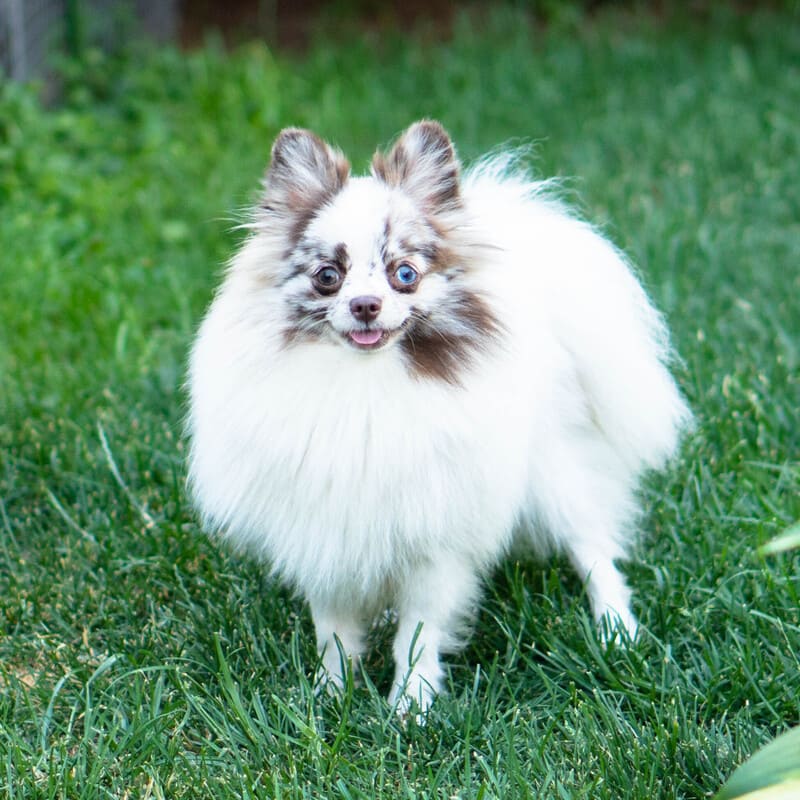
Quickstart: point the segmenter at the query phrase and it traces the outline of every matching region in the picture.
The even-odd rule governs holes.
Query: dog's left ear
[[[412,125],[404,132],[387,154],[376,153],[372,161],[373,175],[388,185],[402,188],[431,213],[439,213],[460,208],[459,174],[460,166],[451,140],[444,128],[437,121],[423,120]]]

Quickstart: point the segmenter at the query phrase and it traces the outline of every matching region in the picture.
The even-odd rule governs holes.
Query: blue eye
[[[406,263],[402,263],[395,271],[394,275],[398,283],[403,286],[411,286],[417,281],[419,276],[417,272],[413,267]]]

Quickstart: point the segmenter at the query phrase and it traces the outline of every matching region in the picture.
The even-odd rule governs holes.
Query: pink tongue
[[[353,341],[360,345],[372,345],[378,342],[382,335],[382,330],[368,330],[364,331],[358,330],[350,331],[350,336]]]

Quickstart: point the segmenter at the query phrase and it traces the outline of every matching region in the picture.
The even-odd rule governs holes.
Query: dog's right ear
[[[297,128],[288,128],[281,131],[272,148],[271,162],[264,179],[264,190],[260,204],[261,209],[267,213],[292,223],[290,234],[294,244],[308,223],[322,206],[329,202],[344,186],[349,175],[350,165],[342,153],[328,145],[311,131]]]

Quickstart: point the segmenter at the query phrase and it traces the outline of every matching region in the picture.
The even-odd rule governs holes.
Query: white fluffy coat
[[[308,278],[276,278],[291,246],[276,216],[259,219],[233,262],[197,336],[190,367],[190,486],[206,526],[254,552],[310,602],[327,677],[342,681],[339,645],[347,656],[358,659],[370,620],[387,607],[400,615],[394,653],[398,668],[392,698],[426,707],[441,684],[440,652],[460,645],[460,623],[476,601],[481,578],[519,540],[539,553],[564,552],[585,581],[595,616],[636,632],[628,588],[613,562],[625,556],[635,525],[637,484],[644,470],[660,467],[674,452],[689,413],[666,366],[671,354],[666,328],[622,255],[606,239],[551,198],[546,185],[530,181],[503,155],[482,162],[459,178],[456,207],[439,208],[452,250],[469,265],[451,265],[458,285],[484,302],[500,326],[450,380],[413,373],[406,353],[394,344],[364,353],[328,335],[286,340],[287,295]],[[348,179],[309,215],[300,237],[346,243],[350,265],[341,294],[381,293],[387,329],[403,323],[406,298],[387,289],[383,271],[358,267],[375,262],[376,243],[388,217],[409,218],[445,156],[425,162],[426,150],[444,146],[418,123],[400,139],[418,187],[405,178],[395,185],[378,175]],[[440,309],[449,285],[431,269],[419,283],[420,301]],[[347,306],[340,302],[326,312],[333,332],[347,327]],[[319,141],[272,155],[302,162]],[[292,176],[300,185],[316,179],[313,161]],[[339,155],[329,149],[313,155],[318,160]]]

